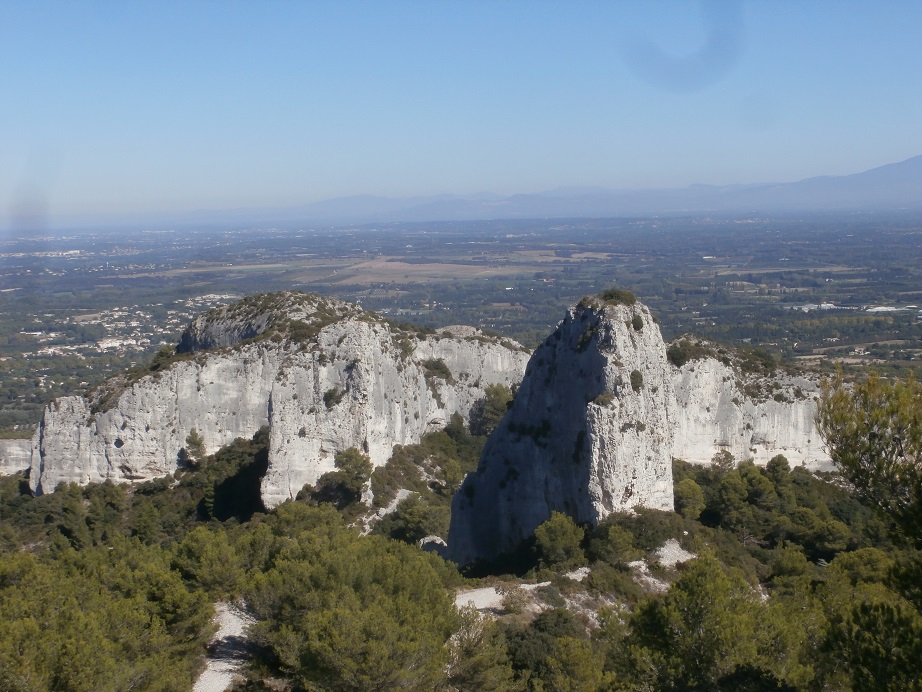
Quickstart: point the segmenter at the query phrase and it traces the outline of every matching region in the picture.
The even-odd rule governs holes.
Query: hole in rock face
[[[117,448],[121,448],[124,446],[124,442],[121,438],[117,438],[114,442],[114,446]]]

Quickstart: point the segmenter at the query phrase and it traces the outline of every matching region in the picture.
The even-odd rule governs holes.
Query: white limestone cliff
[[[613,511],[629,511],[638,506],[672,510],[672,457],[707,465],[718,451],[729,451],[737,460],[750,459],[763,466],[776,454],[784,454],[792,465],[803,465],[812,470],[829,470],[832,465],[813,421],[819,389],[817,379],[794,374],[698,339],[687,345],[693,355],[679,367],[669,362],[659,330],[647,309],[640,304],[612,306],[595,297],[570,310],[558,329],[534,353],[512,408],[487,443],[477,471],[468,476],[453,501],[448,555],[459,564],[494,559],[517,548],[554,511],[561,511],[579,522],[596,523]]]
[[[210,312],[196,320],[182,338],[179,355],[154,365],[155,371],[113,380],[91,398],[63,397],[48,405],[32,442],[30,483],[35,493],[49,492],[62,482],[141,481],[172,474],[182,466],[187,436],[195,429],[209,454],[238,437],[250,437],[262,426],[270,426],[269,468],[262,482],[263,501],[269,508],[295,496],[301,488],[332,469],[335,453],[354,446],[364,450],[376,466],[386,462],[394,445],[416,443],[424,433],[443,427],[454,412],[466,416],[489,384],[513,385],[520,380],[528,355],[514,342],[475,335],[457,335],[448,330],[432,335],[402,331],[352,305],[303,294],[289,293],[259,296]]]
[[[727,450],[738,460],[750,459],[763,467],[774,455],[783,454],[792,465],[802,465],[811,470],[830,470],[833,466],[814,422],[819,387],[816,379],[778,373],[763,377],[741,374],[739,368],[710,357],[688,361],[675,371],[673,380],[676,397],[675,430],[673,456],[692,463],[708,464],[717,452]],[[740,384],[747,379],[750,391],[755,384],[759,394],[755,396]]]
[[[334,470],[333,459],[335,452],[355,446],[367,453],[376,467],[387,462],[395,445],[416,444],[425,433],[443,428],[454,412],[466,416],[489,384],[513,385],[520,380],[527,358],[527,352],[487,339],[481,341],[451,336],[449,331],[420,340],[416,335],[399,337],[412,346],[412,355],[403,355],[392,331],[384,323],[349,320],[328,326],[318,337],[320,348],[308,358],[293,358],[275,384],[271,396],[269,468],[262,484],[263,502],[270,507],[295,496],[305,483],[314,483],[324,473]],[[444,363],[448,380],[426,364]]]
[[[534,352],[512,407],[488,441],[476,472],[468,476],[454,499],[448,545],[450,558],[463,565],[477,559],[492,559],[515,549],[557,510],[581,522],[597,523],[610,513],[640,506],[671,510],[673,506],[672,467],[674,395],[671,368],[666,359],[664,342],[648,308],[638,303],[611,305],[595,297],[570,310],[555,332]]]
[[[262,426],[268,424],[268,403],[273,383],[285,356],[282,347],[261,348],[252,344],[232,353],[211,355],[205,358],[177,362],[130,385],[105,410],[97,410],[89,400],[76,396],[59,398],[47,406],[32,443],[30,484],[35,494],[51,491],[61,482],[143,481],[171,474],[179,468],[187,437],[194,428],[200,433],[210,453],[239,437],[250,437]]]
[[[27,439],[2,439],[0,442],[0,475],[10,475],[28,469],[30,464],[31,454],[31,442]]]
[[[188,434],[198,432],[208,453],[269,425],[269,467],[261,482],[265,506],[274,507],[333,469],[335,453],[354,446],[366,452],[376,467],[387,462],[395,444],[416,444],[425,433],[443,428],[455,412],[466,416],[489,384],[521,384],[512,408],[488,442],[477,472],[469,476],[454,499],[449,549],[458,562],[492,558],[514,549],[557,509],[582,522],[596,523],[610,513],[637,506],[672,509],[671,458],[707,464],[720,449],[761,464],[778,454],[814,470],[830,467],[814,422],[817,381],[781,372],[754,372],[735,354],[699,341],[692,356],[678,368],[667,361],[665,344],[648,309],[640,304],[610,304],[599,298],[586,299],[569,311],[555,332],[534,352],[522,381],[528,355],[510,340],[487,337],[471,327],[452,327],[433,334],[397,328],[351,304],[297,293],[260,295],[207,313],[192,322],[175,353],[163,352],[149,367],[114,378],[88,397],[65,397],[50,403],[30,444],[30,483],[35,493],[50,492],[61,482],[142,481],[169,475],[184,466]]]

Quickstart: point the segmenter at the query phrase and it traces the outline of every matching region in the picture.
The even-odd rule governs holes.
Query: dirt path
[[[194,692],[224,692],[232,683],[236,674],[248,659],[248,641],[246,635],[246,627],[252,622],[251,618],[233,604],[220,603],[216,605],[216,620],[220,627],[209,645],[207,666],[194,686]]]

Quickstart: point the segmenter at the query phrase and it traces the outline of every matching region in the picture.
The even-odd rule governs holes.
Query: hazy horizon
[[[673,189],[696,185],[787,183],[814,177],[854,174],[922,154],[922,92],[912,88],[922,67],[922,44],[917,40],[922,4],[701,2],[576,4],[559,2],[439,4],[410,0],[376,3],[355,1],[336,3],[9,3],[0,8],[0,55],[11,68],[3,78],[4,109],[0,113],[0,227],[57,228],[84,221],[294,207],[358,195],[394,198],[486,194],[504,196],[578,187],[630,190]]]

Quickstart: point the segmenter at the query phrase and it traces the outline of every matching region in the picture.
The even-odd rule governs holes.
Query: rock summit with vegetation
[[[263,500],[269,508],[296,496],[303,486],[334,470],[336,453],[352,448],[361,449],[377,467],[389,460],[394,446],[417,443],[426,432],[443,428],[455,412],[466,418],[490,385],[511,386],[519,381],[528,356],[517,343],[466,329],[430,331],[390,323],[356,305],[302,293],[257,295],[203,314],[184,333],[177,349],[163,349],[150,365],[114,378],[86,397],[57,398],[47,407],[32,443],[30,484],[36,493],[52,491],[60,482],[143,481],[171,474],[190,463],[190,438],[199,452],[210,453],[240,437],[249,438],[264,425],[270,427],[269,466],[262,484]]]

